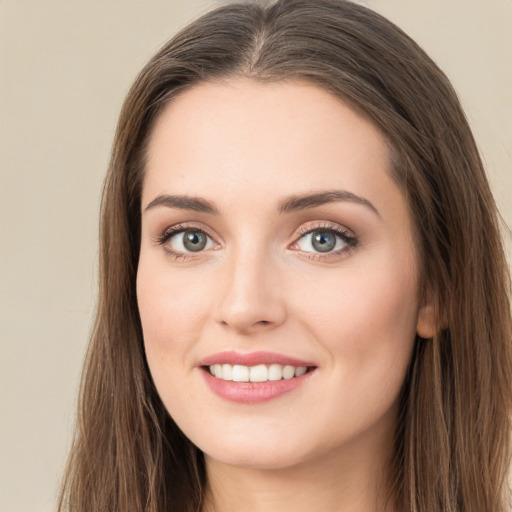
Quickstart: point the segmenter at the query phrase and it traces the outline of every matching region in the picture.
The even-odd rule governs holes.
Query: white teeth
[[[288,365],[283,368],[283,378],[287,380],[293,378],[295,374],[295,368],[292,366],[288,366]]]
[[[259,366],[250,367],[250,382],[264,382],[268,380],[268,370],[267,366],[263,365],[257,365]]]
[[[229,380],[227,381],[233,380],[233,372],[232,365],[227,364],[223,364],[225,365],[222,365],[222,376],[219,378],[222,378],[224,380]]]
[[[273,364],[269,366],[269,370],[268,375],[270,381],[274,381],[281,380],[282,378],[282,373],[283,369],[282,365],[277,364]]]
[[[295,377],[298,377],[306,373],[307,371],[307,367],[299,367],[295,369]]]
[[[256,382],[277,381],[283,379],[287,380],[295,377],[299,377],[307,372],[307,367],[296,367],[289,365],[284,366],[279,364],[264,365],[263,364],[250,367],[241,365],[219,364],[209,366],[210,373],[217,378],[228,381],[243,382]]]
[[[249,367],[240,365],[233,365],[232,370],[232,380],[236,382],[248,382],[249,380]]]

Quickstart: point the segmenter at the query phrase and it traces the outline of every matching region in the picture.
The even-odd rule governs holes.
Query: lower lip
[[[278,381],[268,381],[259,383],[226,381],[212,376],[208,371],[201,369],[205,380],[210,389],[218,396],[229,401],[248,404],[265,402],[281,396],[296,389],[302,385],[310,378],[314,371],[309,371],[302,376],[289,379],[282,379]]]

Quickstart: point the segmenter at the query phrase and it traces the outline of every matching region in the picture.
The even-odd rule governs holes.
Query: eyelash
[[[299,241],[307,235],[318,231],[332,233],[337,237],[341,239],[345,246],[337,250],[324,253],[307,251],[302,251],[302,256],[311,259],[318,261],[327,261],[338,256],[352,252],[359,244],[358,239],[348,230],[336,224],[325,222],[318,224],[309,223],[298,230],[295,241],[291,245],[292,247],[297,245]],[[166,229],[159,235],[154,240],[157,245],[163,246],[175,235],[188,231],[193,231],[204,235],[213,240],[213,237],[205,230],[194,225],[179,224]],[[165,247],[166,252],[172,257],[178,260],[188,260],[196,258],[203,251],[193,252],[185,252],[173,250],[169,247]]]
[[[318,224],[313,223],[309,223],[298,230],[296,241],[291,245],[297,245],[299,241],[309,234],[316,232],[325,232],[334,234],[337,237],[341,239],[345,246],[340,249],[323,253],[317,252],[304,251],[301,255],[307,258],[317,261],[325,261],[347,255],[359,246],[359,241],[353,233],[340,225],[327,222],[323,222]]]
[[[207,231],[194,225],[180,224],[165,229],[161,234],[156,237],[155,242],[158,246],[163,246],[174,236],[180,233],[183,233],[187,231],[191,231],[203,234],[212,240],[213,238]],[[165,247],[166,252],[172,257],[178,260],[188,260],[197,256],[199,253],[175,251],[169,247]]]

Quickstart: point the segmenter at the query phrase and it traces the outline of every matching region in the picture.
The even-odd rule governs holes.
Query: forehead
[[[284,82],[265,84],[246,79],[231,82],[200,84],[181,94],[166,107],[157,120],[150,142],[143,191],[143,203],[148,203],[153,195],[176,192],[194,195],[215,195],[219,201],[233,202],[236,197],[252,198],[256,201],[268,202],[275,196],[338,188],[346,189],[355,194],[377,196],[386,192],[399,193],[389,175],[389,152],[385,138],[373,124],[337,97],[314,85],[302,82]]]

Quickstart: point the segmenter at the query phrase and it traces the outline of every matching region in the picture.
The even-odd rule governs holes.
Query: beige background
[[[44,512],[54,510],[55,496],[71,434],[79,374],[95,303],[98,211],[100,190],[118,112],[129,84],[140,67],[175,30],[216,2],[203,0],[132,1],[124,0],[0,0],[0,397],[0,512]],[[368,0],[364,2],[385,14],[416,38],[449,75],[461,96],[487,164],[495,195],[508,225],[512,224],[512,0]]]

